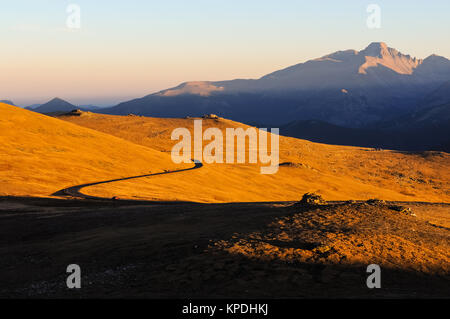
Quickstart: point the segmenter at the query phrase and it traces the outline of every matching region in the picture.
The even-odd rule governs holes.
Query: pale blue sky
[[[420,1],[416,0],[376,1],[300,1],[236,0],[218,1],[195,0],[187,1],[175,0],[157,1],[129,0],[125,1],[111,0],[18,0],[10,1],[0,0],[0,34],[2,53],[0,61],[0,99],[10,99],[19,104],[42,103],[56,95],[77,104],[94,103],[103,105],[141,96],[191,80],[221,80],[237,78],[256,78],[273,71],[339,50],[348,49],[361,50],[373,41],[382,41],[404,53],[423,58],[434,53],[450,58],[450,0]],[[81,7],[81,30],[71,31],[66,28],[66,6],[73,2]],[[366,24],[367,14],[366,9],[371,2],[381,6],[381,29],[369,29]]]

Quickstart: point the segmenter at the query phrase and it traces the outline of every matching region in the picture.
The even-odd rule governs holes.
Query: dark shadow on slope
[[[356,231],[338,220],[329,224],[316,222],[311,216],[326,217],[336,209],[372,209],[359,203],[322,206],[318,208],[263,203],[193,204],[181,203],[169,206],[138,205],[111,207],[110,203],[98,201],[94,207],[46,207],[30,212],[24,208],[2,214],[0,226],[1,282],[0,297],[13,297],[118,298],[123,297],[156,298],[247,298],[255,297],[272,298],[334,298],[338,297],[361,298],[448,297],[450,284],[449,275],[435,275],[382,265],[382,289],[369,290],[366,285],[366,265],[353,263],[343,264],[328,262],[329,251],[321,251],[323,245],[315,240],[315,234],[333,232],[337,234]],[[266,260],[257,256],[250,257],[214,248],[216,243],[226,241],[232,244],[246,239],[251,249],[253,243],[269,244],[280,249],[300,249],[320,252],[320,258],[310,261]],[[379,219],[377,214],[367,214],[364,227],[377,231],[388,218],[393,224],[389,229],[397,231],[402,229],[409,234],[413,225],[424,241],[431,235],[438,239],[449,230],[433,228],[413,218],[390,211]],[[282,240],[271,234],[279,220],[299,215],[306,223],[298,234],[304,237],[293,240]],[[83,271],[83,289],[71,292],[65,288],[66,266],[73,263],[79,264]],[[254,233],[266,234],[266,238],[255,238]]]

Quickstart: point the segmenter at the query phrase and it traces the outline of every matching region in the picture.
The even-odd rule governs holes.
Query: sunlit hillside
[[[33,196],[48,196],[61,189],[74,185],[136,175],[146,174],[150,171],[162,171],[182,166],[173,164],[167,154],[106,134],[6,104],[0,103],[0,195]]]
[[[428,152],[419,154],[403,153],[393,151],[326,145],[280,136],[280,168],[278,173],[273,175],[261,175],[259,164],[208,164],[200,169],[176,175],[167,175],[100,185],[83,189],[84,193],[96,196],[148,199],[180,200],[210,202],[230,202],[298,200],[303,193],[313,191],[321,194],[330,200],[381,198],[387,200],[441,202],[450,202],[450,195],[448,186],[450,178],[448,168],[450,157],[448,153]],[[172,129],[185,127],[193,131],[193,119],[165,119],[134,116],[114,116],[84,113],[80,116],[61,116],[60,119],[116,136],[148,148],[168,152],[176,142],[170,139]],[[217,127],[223,130],[230,127],[248,127],[243,124],[224,119],[208,119],[203,121],[203,128]],[[153,164],[149,163],[148,170],[154,170]]]

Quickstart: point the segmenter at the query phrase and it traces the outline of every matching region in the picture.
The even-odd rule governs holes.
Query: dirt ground
[[[3,197],[0,202],[0,298],[250,298],[254,297],[275,298],[385,298],[448,297],[450,293],[450,237],[449,220],[450,204],[404,203],[371,204],[360,202],[335,202],[322,206],[305,206],[293,202],[212,204],[178,203],[162,205],[136,201],[101,201]],[[66,267],[70,264],[79,264],[82,272],[82,288],[77,290],[66,289]],[[382,289],[368,289],[366,285],[366,267],[370,264],[380,264],[382,271]],[[393,205],[402,205],[412,208],[412,213],[398,211]]]

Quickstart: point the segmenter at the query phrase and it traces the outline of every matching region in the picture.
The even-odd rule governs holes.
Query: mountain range
[[[104,109],[102,113],[123,115],[131,113],[157,117],[168,117],[197,116],[210,113],[246,123],[277,126],[285,124],[293,120],[318,120],[345,127],[357,128],[392,119],[410,112],[442,103],[449,102],[450,61],[444,57],[432,55],[423,60],[411,57],[389,47],[384,42],[372,43],[362,51],[350,50],[340,51],[283,69],[254,80],[239,79],[228,81],[211,82],[207,81],[187,82],[176,87],[123,103],[111,108]]]
[[[120,115],[134,114],[155,117],[193,117],[211,113],[233,120],[263,127],[280,127],[281,134],[323,143],[389,148],[404,150],[425,150],[432,149],[450,151],[450,62],[447,58],[433,54],[422,60],[402,53],[382,42],[374,42],[361,51],[349,50],[339,51],[268,74],[258,79],[239,79],[227,81],[199,81],[182,83],[178,86],[107,108],[79,107],[57,98],[37,107],[34,111],[42,113],[68,112],[76,108],[107,114]]]

